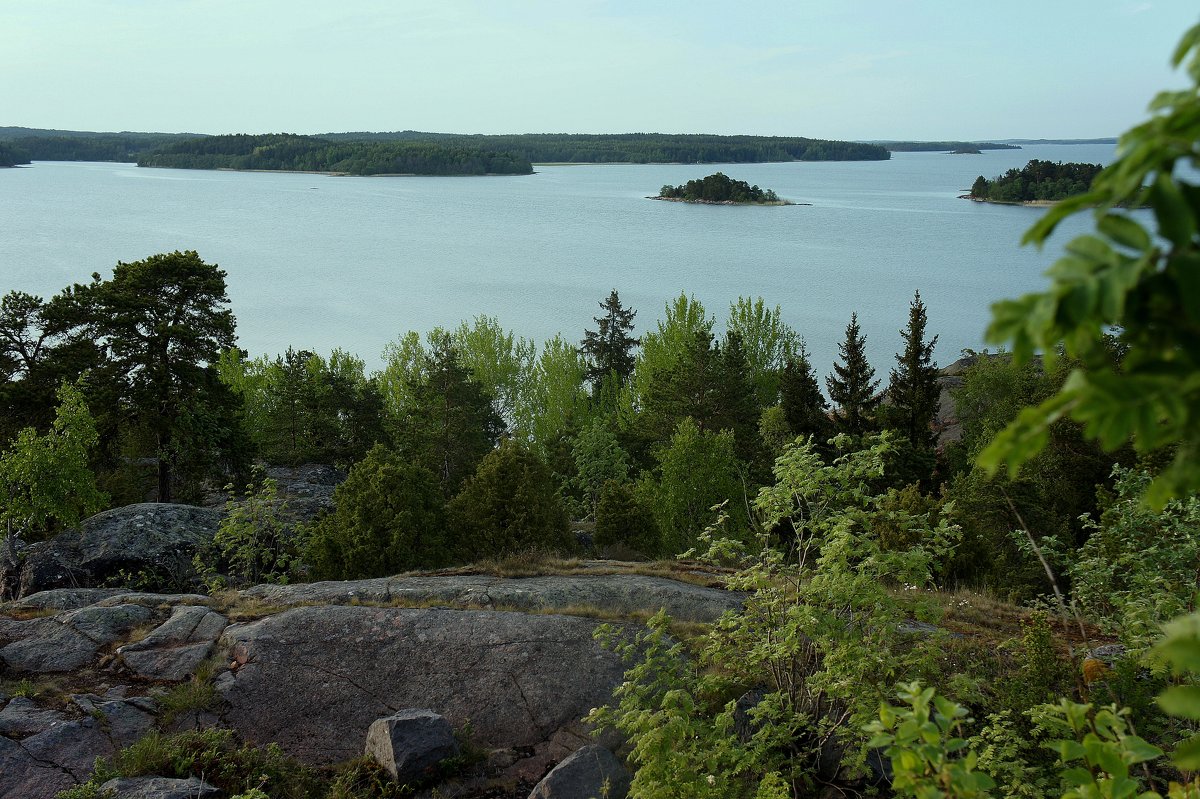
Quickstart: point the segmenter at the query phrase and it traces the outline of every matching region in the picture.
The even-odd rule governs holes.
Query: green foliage
[[[314,524],[304,557],[313,579],[352,579],[390,575],[412,569],[440,566],[448,560],[445,526],[444,500],[438,480],[432,472],[381,446],[376,446],[350,470],[346,480],[334,490],[334,512],[322,517]]]
[[[677,424],[670,441],[655,453],[659,476],[654,489],[654,511],[666,551],[678,553],[694,545],[712,518],[712,507],[729,501],[734,530],[744,533],[748,526],[745,504],[746,488],[742,481],[743,467],[735,454],[733,434],[728,431],[716,433],[702,429],[688,416]]]
[[[575,467],[574,483],[585,499],[585,507],[589,515],[595,517],[602,489],[611,481],[622,482],[628,480],[631,465],[627,454],[621,446],[615,434],[600,420],[596,420],[579,432],[572,445],[572,455]]]
[[[536,353],[536,345],[528,339],[518,338],[512,333],[503,329],[497,318],[480,315],[470,323],[465,321],[449,334],[451,346],[457,354],[458,362],[469,370],[473,379],[493,400],[493,406],[497,414],[509,428],[516,429],[519,408],[523,406]]]
[[[796,332],[783,321],[780,307],[768,308],[761,296],[753,300],[740,296],[730,307],[727,330],[737,335],[745,354],[748,376],[756,391],[757,403],[761,408],[773,405],[779,400],[780,383],[783,371],[794,356],[803,352],[803,344]]]
[[[328,359],[307,351],[290,350],[272,361],[263,356],[247,362],[237,350],[225,350],[216,364],[220,379],[241,399],[246,430],[263,458],[271,463],[293,465],[311,462],[349,464],[363,457],[369,448],[384,438],[382,426],[383,404],[377,381],[365,376],[365,362],[339,349],[333,350]]]
[[[746,593],[744,612],[727,615],[692,643],[693,658],[668,635],[668,619],[660,613],[633,642],[609,632],[607,640],[632,663],[614,703],[591,714],[594,722],[620,729],[632,742],[631,760],[637,765],[632,797],[706,796],[747,797],[803,795],[814,790],[820,768],[836,770],[839,758],[860,764],[863,740],[855,734],[894,680],[926,665],[936,638],[905,635],[901,627],[910,610],[888,586],[928,583],[934,562],[954,544],[955,531],[944,519],[925,529],[905,551],[884,552],[875,533],[882,499],[869,493],[868,484],[882,472],[888,441],[871,439],[867,450],[846,453],[827,465],[805,441],[794,444],[775,462],[775,484],[761,490],[753,505],[759,537],[755,551],[743,540],[724,538],[725,515],[703,533],[703,561],[738,564],[727,586]],[[791,532],[786,550],[767,546],[786,529]],[[828,747],[837,752],[830,764]]]
[[[623,308],[617,290],[613,289],[608,298],[600,303],[604,315],[593,318],[597,325],[597,331],[585,330],[580,350],[587,362],[586,378],[595,386],[611,375],[620,383],[626,382],[633,372],[635,362],[633,352],[640,342],[632,333],[634,328],[633,321],[636,310]]]
[[[223,582],[215,573],[221,570],[236,585],[255,585],[262,582],[287,583],[299,559],[300,546],[296,535],[287,522],[287,504],[278,497],[276,480],[259,475],[259,486],[248,485],[241,499],[234,496],[226,503],[225,512],[213,540],[211,552],[197,554],[197,563],[215,587]],[[230,484],[226,489],[231,492],[235,489]]]
[[[33,428],[22,429],[9,447],[0,454],[0,534],[7,537],[17,533],[27,538],[43,537],[59,527],[75,525],[84,517],[101,509],[108,500],[96,487],[95,477],[88,467],[89,451],[96,445],[98,437],[94,421],[78,387],[63,383],[58,392],[59,403],[51,429],[42,436]]]
[[[780,402],[793,437],[813,438],[820,447],[833,435],[833,427],[828,412],[828,404],[821,392],[804,344],[802,340],[793,356],[787,360],[781,377],[780,390]]]
[[[106,346],[108,354],[108,368],[119,386],[132,425],[145,431],[147,451],[158,463],[158,501],[170,502],[177,489],[196,494],[204,477],[223,471],[214,456],[223,455],[228,465],[238,468],[247,453],[239,447],[243,439],[233,399],[212,368],[222,351],[234,346],[235,319],[228,306],[224,270],[203,262],[195,251],[175,251],[128,263],[118,262],[109,281],[94,275],[91,284],[75,286],[63,299],[76,334]]]
[[[663,542],[652,507],[646,503],[630,483],[609,481],[602,486],[596,507],[595,516],[594,544],[602,550],[618,547],[627,552],[631,551],[645,557],[653,557],[663,553]]]
[[[1097,521],[1085,519],[1085,526],[1092,534],[1070,561],[1066,571],[1072,582],[1072,598],[1089,618],[1103,623],[1133,649],[1142,649],[1158,636],[1162,623],[1194,608],[1198,564],[1200,560],[1200,497],[1169,501],[1158,511],[1140,501],[1152,479],[1148,472],[1116,468],[1114,498]]]
[[[1151,103],[1152,118],[1121,136],[1116,160],[1096,177],[1091,190],[1053,207],[1024,237],[1041,246],[1064,218],[1092,207],[1098,233],[1075,238],[1048,273],[1053,283],[1047,291],[995,304],[989,339],[1012,342],[1014,355],[1023,362],[1039,349],[1051,357],[1059,345],[1081,362],[1055,396],[1021,414],[981,456],[980,463],[993,470],[1006,463],[1013,471],[1046,445],[1050,423],[1069,415],[1110,450],[1131,439],[1141,453],[1176,444],[1175,459],[1154,481],[1146,496],[1157,507],[1200,486],[1200,378],[1200,190],[1182,177],[1175,165],[1200,163],[1200,25],[1185,34],[1172,60],[1177,66],[1187,59],[1190,88],[1161,94]],[[1109,356],[1101,334],[1114,326],[1128,353],[1118,369]],[[1148,204],[1156,221],[1156,235],[1149,233],[1128,208]]]
[[[239,744],[231,730],[215,728],[166,735],[156,732],[151,733],[116,754],[100,776],[106,779],[116,776],[165,776],[178,778],[199,777],[229,794],[258,789],[272,799],[296,799],[317,795],[321,783],[315,771],[288,757],[274,743],[262,748]]]
[[[1087,192],[1093,181],[1103,168],[1100,164],[1050,162],[1033,159],[1020,169],[1010,169],[1000,176],[988,181],[980,176],[973,185],[970,195],[973,199],[995,202],[1057,201]]]
[[[456,537],[449,545],[461,559],[470,560],[501,556],[532,548],[563,550],[570,548],[567,518],[552,474],[536,453],[510,438],[484,458],[474,476],[467,480],[460,492],[447,506],[449,528]]]
[[[1200,614],[1192,613],[1177,618],[1164,626],[1164,635],[1153,651],[1154,659],[1168,667],[1174,683],[1158,697],[1158,703],[1165,712],[1186,722],[1180,734],[1182,741],[1172,754],[1176,767],[1189,772],[1200,771],[1200,679]]]
[[[723,173],[718,172],[701,179],[694,179],[678,186],[663,185],[659,193],[659,198],[681,200],[687,202],[737,204],[783,204],[773,190],[764,190],[745,182],[732,179]]]
[[[936,694],[935,690],[914,682],[899,687],[898,696],[908,707],[881,706],[878,719],[866,728],[872,735],[869,746],[883,747],[893,766],[892,788],[902,795],[910,795],[923,799],[942,799],[947,796],[962,799],[983,799],[996,784],[989,775],[977,769],[978,754],[968,748],[969,742],[963,737],[962,724],[970,721],[966,708]]]
[[[493,399],[473,377],[463,364],[447,333],[433,336],[431,351],[419,353],[409,365],[402,394],[405,404],[394,410],[395,437],[402,453],[434,472],[441,481],[446,498],[455,494],[485,456],[493,450],[505,429],[504,423],[494,410]]]
[[[592,412],[587,391],[584,386],[587,369],[586,362],[578,349],[559,335],[545,342],[525,381],[526,387],[516,413],[516,435],[531,439],[534,446],[547,458],[554,444],[577,427],[584,427]]]
[[[932,450],[936,442],[936,435],[932,428],[932,422],[937,412],[940,398],[937,363],[932,359],[938,336],[926,341],[926,309],[917,291],[910,306],[909,322],[906,328],[900,332],[904,342],[904,352],[896,354],[897,367],[891,371],[887,395],[889,402],[880,412],[886,412],[885,424],[898,431],[917,447]]]
[[[854,312],[846,329],[845,340],[839,345],[840,361],[834,364],[834,371],[826,379],[826,386],[831,400],[835,406],[835,420],[838,431],[854,436],[861,436],[875,428],[875,412],[881,399],[876,392],[880,381],[874,379],[874,370],[867,361],[865,353],[865,338],[862,334]]]

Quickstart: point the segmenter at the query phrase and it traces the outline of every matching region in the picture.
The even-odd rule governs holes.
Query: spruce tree
[[[617,290],[613,289],[607,299],[599,304],[605,314],[593,318],[599,328],[595,331],[586,330],[580,351],[589,361],[585,376],[594,386],[598,386],[610,375],[614,375],[622,384],[632,374],[634,366],[633,350],[640,343],[638,338],[632,336],[633,321],[636,311],[622,307]]]
[[[938,371],[932,356],[938,337],[925,341],[926,309],[917,290],[911,304],[908,325],[900,332],[905,344],[903,352],[896,354],[897,367],[891,370],[888,394],[891,404],[888,412],[889,422],[917,447],[932,449],[937,438],[931,427],[940,399],[940,388],[937,381]]]
[[[790,431],[795,436],[812,437],[820,449],[830,435],[832,426],[828,414],[828,404],[821,392],[817,378],[813,371],[804,342],[800,342],[797,352],[787,360],[781,377],[780,388],[780,402]]]
[[[875,373],[865,357],[865,339],[858,325],[856,313],[852,313],[851,320],[847,327],[845,340],[839,347],[841,362],[834,365],[834,372],[825,379],[830,399],[836,404],[835,418],[838,430],[853,436],[860,436],[874,429],[874,415],[881,399],[875,394],[880,382],[873,379]]]

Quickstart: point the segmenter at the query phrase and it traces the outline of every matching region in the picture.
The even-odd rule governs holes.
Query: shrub
[[[485,458],[457,496],[449,504],[447,510],[455,539],[450,546],[465,560],[493,557],[528,548],[564,549],[570,546],[567,516],[556,490],[554,476],[537,454],[514,440],[507,440]]]
[[[440,482],[430,470],[404,459],[381,445],[376,445],[363,460],[356,464],[334,494],[335,511],[321,518],[314,526],[305,556],[313,579],[352,579],[393,574],[410,569],[438,566],[447,561],[444,502]]]

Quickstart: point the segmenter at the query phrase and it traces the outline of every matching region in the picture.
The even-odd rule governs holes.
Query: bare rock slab
[[[101,648],[113,643],[138,625],[150,619],[153,612],[139,605],[117,605],[109,607],[92,606],[56,615],[25,621],[5,621],[0,627],[0,662],[15,672],[48,673],[73,671],[92,662]]]
[[[176,607],[169,619],[140,641],[120,648],[118,652],[125,664],[137,675],[151,679],[169,681],[180,681],[190,676],[211,653],[217,640],[227,625],[225,617],[204,607],[196,606]]]
[[[564,616],[482,611],[335,606],[295,608],[252,623],[228,626],[220,644],[238,668],[217,682],[226,704],[221,719],[249,739],[260,742],[275,741],[288,753],[312,763],[332,763],[358,755],[369,726],[377,719],[407,708],[427,708],[445,717],[455,728],[470,723],[475,740],[492,748],[533,747],[610,699],[625,670],[619,657],[593,641],[595,620]]]
[[[541,780],[529,795],[529,799],[625,799],[631,783],[631,776],[620,761],[607,749],[594,743],[581,748],[562,761]]]
[[[445,718],[429,710],[407,709],[372,723],[368,730],[364,753],[389,772],[394,780],[402,784],[412,784],[427,776],[441,762],[460,753],[460,748],[450,724]]]

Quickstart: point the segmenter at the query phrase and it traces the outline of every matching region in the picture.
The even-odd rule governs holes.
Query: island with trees
[[[677,186],[664,185],[657,196],[650,199],[703,204],[736,205],[792,205],[796,204],[780,198],[772,189],[762,189],[756,185],[751,185],[744,181],[734,180],[720,171],[701,179],[696,179]]]
[[[1052,162],[1034,159],[1029,161],[1022,169],[1010,169],[1002,175],[989,180],[980,175],[975,181],[969,193],[964,198],[982,202],[1013,204],[1037,204],[1052,203],[1086,192],[1103,167],[1099,164]]]

